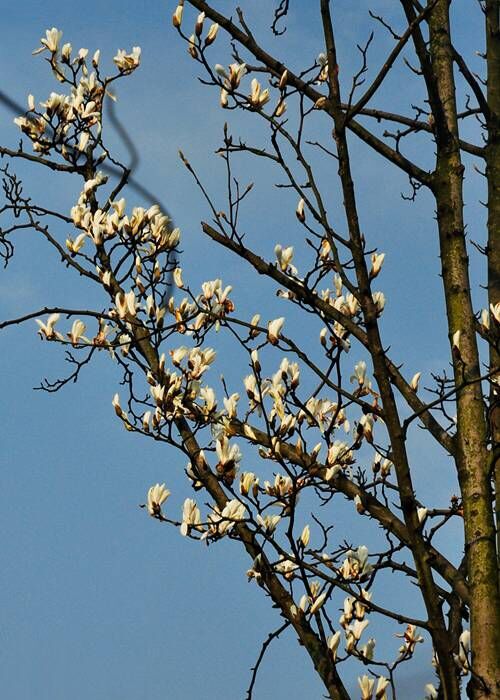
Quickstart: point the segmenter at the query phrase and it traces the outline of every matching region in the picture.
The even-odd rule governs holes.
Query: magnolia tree
[[[189,282],[189,259],[180,259],[180,232],[159,207],[124,200],[131,172],[108,151],[103,113],[106,101],[114,98],[114,83],[131,75],[140,64],[141,48],[117,51],[111,76],[102,71],[99,51],[74,50],[57,28],[48,29],[39,49],[60,85],[43,103],[29,95],[27,112],[14,120],[30,148],[2,149],[4,194],[0,243],[6,264],[13,254],[15,233],[28,228],[47,240],[69,276],[84,277],[102,293],[97,309],[44,308],[1,322],[3,327],[36,318],[42,340],[67,348],[73,372],[45,388],[55,391],[76,378],[97,353],[107,353],[123,370],[122,387],[111,402],[125,429],[176,447],[187,458],[185,502],[180,517],[170,510],[166,484],[151,485],[144,508],[150,516],[205,546],[227,538],[240,543],[249,556],[248,577],[279,611],[283,623],[268,635],[253,670],[247,696],[251,699],[258,667],[270,642],[289,627],[311,659],[330,699],[345,700],[356,678],[362,700],[405,697],[399,677],[421,642],[430,647],[426,698],[499,698],[500,616],[495,504],[500,424],[497,393],[500,326],[499,234],[500,230],[500,43],[499,0],[481,0],[476,10],[484,25],[484,77],[475,74],[455,47],[447,0],[400,0],[398,26],[372,12],[373,25],[388,33],[394,46],[380,66],[370,66],[371,35],[354,50],[361,64],[354,75],[340,69],[335,37],[342,28],[342,13],[327,0],[319,2],[318,57],[294,56],[293,66],[280,57],[281,37],[295,9],[285,0],[270,6],[272,50],[261,47],[240,8],[231,15],[201,0],[187,0],[172,8],[172,30],[193,59],[193,74],[207,84],[207,99],[218,100],[221,109],[261,123],[262,140],[256,145],[233,136],[226,123],[219,153],[227,170],[227,202],[215,202],[187,154],[180,157],[208,203],[211,219],[201,225],[206,236],[274,285],[291,317],[238,316],[233,289],[220,279],[204,281],[199,290]],[[443,298],[449,347],[445,370],[419,387],[420,371],[398,365],[380,331],[385,302],[381,273],[385,257],[359,213],[350,153],[356,138],[409,178],[411,201],[423,190],[436,201],[428,216],[439,240]],[[245,206],[254,194],[233,175],[233,160],[243,153],[282,173],[276,202],[294,195],[298,245],[276,239],[273,260],[261,256],[244,233]],[[488,281],[482,309],[473,307],[464,221],[464,153],[475,160],[477,177],[486,178],[488,219],[482,248]],[[458,489],[436,494],[439,506],[426,506],[414,485],[419,460],[409,458],[408,441],[417,428],[423,429],[457,473]],[[12,163],[21,158],[39,168],[80,176],[82,189],[70,212],[50,210],[26,196]],[[412,114],[400,114],[375,99],[403,57],[419,86]],[[215,356],[216,333],[226,334],[243,360],[238,386],[216,378],[230,358]],[[334,528],[337,503],[348,500],[354,531],[371,533],[366,541],[339,539]],[[342,209],[315,173],[320,160],[339,182]],[[381,618],[400,640],[397,650],[370,635]],[[433,161],[430,169],[404,153],[416,138]],[[407,586],[406,605],[395,606],[389,590]],[[456,523],[462,538],[453,545],[440,535]],[[258,218],[258,200],[249,212]]]

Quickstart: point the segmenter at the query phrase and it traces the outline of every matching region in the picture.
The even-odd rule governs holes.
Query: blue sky
[[[31,389],[44,377],[57,377],[64,363],[61,351],[38,341],[34,322],[1,334],[0,414],[2,423],[0,505],[3,557],[0,579],[4,611],[0,641],[0,669],[4,695],[15,700],[135,700],[152,696],[178,700],[243,698],[251,667],[264,636],[281,622],[258,588],[246,583],[247,560],[234,542],[224,542],[206,549],[151,520],[138,507],[151,483],[166,481],[173,494],[169,503],[176,512],[189,492],[183,475],[184,461],[176,452],[125,432],[115,419],[110,403],[120,378],[110,361],[103,356],[78,384],[53,397]],[[199,220],[209,218],[206,205],[176,155],[181,147],[223,207],[224,185],[222,165],[213,153],[220,141],[224,118],[235,132],[258,143],[266,134],[254,120],[220,113],[217,95],[197,83],[198,72],[169,23],[174,3],[126,1],[116,4],[28,0],[2,8],[5,31],[0,50],[3,91],[24,105],[28,92],[41,100],[58,88],[42,58],[30,56],[47,27],[58,26],[74,47],[100,48],[108,61],[120,47],[142,46],[143,60],[139,72],[122,82],[117,109],[142,155],[136,177],[166,205],[183,231],[183,267],[192,282],[219,277],[234,285],[239,314],[249,316],[261,309],[270,319],[285,312],[297,339],[307,347],[309,340],[300,336],[299,316],[275,299],[273,287],[205,240],[199,231]],[[380,285],[389,299],[383,332],[397,362],[404,359],[407,377],[422,369],[426,375],[448,365],[435,226],[425,192],[412,206],[402,200],[399,192],[408,190],[406,180],[353,140],[353,156],[362,224],[369,239],[388,255]],[[0,275],[0,318],[12,317],[45,305],[99,303],[95,293],[59,269],[58,261],[30,234],[21,234],[14,261]],[[250,241],[270,259],[275,242],[301,246],[301,233],[294,221],[295,196],[274,190],[277,174],[260,169],[247,159],[238,166],[240,177],[256,181],[244,222]],[[256,686],[256,699],[321,698],[322,690],[310,664],[290,634],[272,646]],[[424,502],[454,489],[450,466],[417,431],[410,440],[418,487]],[[308,8],[291,14],[288,32],[276,49],[297,66],[305,55],[311,62],[322,48],[316,20],[316,3],[301,3]],[[19,166],[32,199],[69,211],[79,192],[78,183]],[[371,26],[346,0],[336,3],[343,22],[339,38],[341,74],[348,75],[358,63],[351,44],[366,36]],[[416,83],[405,71],[386,85],[377,103],[408,111]],[[457,37],[468,58],[481,47],[480,20],[470,7],[457,17]],[[483,194],[468,176],[471,164],[467,161],[468,214],[472,239],[482,242],[484,215],[477,202]],[[335,223],[343,225],[334,165],[318,164],[320,179],[331,195],[329,204]],[[428,644],[407,679],[416,685],[408,699],[423,697],[423,685],[432,679]],[[222,359],[217,368],[235,385],[247,370],[237,368],[229,341],[215,338]],[[257,0],[247,14],[267,46],[273,46],[268,31],[269,1]],[[19,137],[9,112],[0,105],[0,143],[14,147]],[[372,62],[378,66],[392,43],[377,27]],[[376,3],[378,10],[396,18],[395,4],[387,1]],[[213,52],[214,63],[229,60],[222,41]],[[478,283],[483,282],[477,253],[470,251]],[[432,153],[413,150],[423,163],[430,163]],[[404,593],[393,590],[390,595],[405,605]],[[234,5],[227,0],[217,4],[226,11]],[[341,506],[336,521],[351,511]],[[130,192],[129,203],[144,204]],[[339,534],[347,525],[337,522]]]

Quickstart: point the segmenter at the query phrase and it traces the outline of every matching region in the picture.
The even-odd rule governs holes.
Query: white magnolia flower
[[[164,483],[160,485],[157,483],[148,490],[146,506],[149,514],[153,517],[157,517],[161,516],[161,507],[170,495],[170,491],[166,488]]]
[[[278,515],[267,515],[265,516],[257,515],[256,518],[257,523],[260,525],[266,535],[272,534],[275,530],[278,524],[282,517]]]
[[[288,269],[293,275],[297,275],[297,268],[291,264],[294,254],[294,250],[293,246],[289,246],[284,249],[280,244],[276,244],[274,251],[280,268],[285,273]]]
[[[327,645],[332,654],[333,660],[335,663],[337,656],[337,651],[339,646],[341,635],[341,631],[339,630],[328,637],[327,641]]]
[[[189,532],[190,528],[200,529],[201,519],[200,511],[195,501],[192,499],[187,498],[184,502],[183,506],[182,523],[180,527],[180,531],[183,536],[187,536]]]
[[[81,320],[77,319],[73,322],[71,330],[68,336],[73,346],[75,346],[82,340],[85,342],[89,342],[88,339],[83,336],[86,328],[85,324]]]
[[[399,649],[400,654],[406,657],[413,655],[415,648],[418,643],[423,643],[424,640],[423,637],[418,634],[418,628],[414,625],[408,624],[404,633],[400,633],[395,635],[395,636],[403,639],[404,641],[403,645]]]
[[[55,325],[60,317],[60,313],[54,313],[50,315],[45,324],[37,318],[36,322],[40,328],[38,332],[40,335],[48,340],[55,338],[62,339],[62,334],[55,332]]]
[[[316,598],[312,604],[309,611],[311,615],[317,612],[323,605],[326,599],[327,595],[326,593],[323,593]]]
[[[46,36],[40,40],[42,47],[34,51],[33,50],[33,55],[40,53],[46,49],[48,49],[51,53],[55,54],[58,50],[59,45],[63,32],[54,27],[49,30],[48,28],[46,31]]]
[[[302,223],[305,221],[305,199],[301,198],[298,203],[296,209],[296,215],[299,221]]]
[[[350,378],[350,382],[357,381],[360,387],[364,384],[366,377],[366,369],[367,369],[365,361],[359,361],[354,368],[354,374]]]
[[[251,92],[249,98],[251,105],[256,109],[260,109],[269,101],[270,97],[269,89],[262,90],[261,86],[258,80],[254,78],[251,82]]]
[[[310,529],[309,525],[305,525],[300,536],[300,541],[304,547],[307,547],[309,543],[310,537]]]
[[[172,23],[175,28],[179,28],[181,26],[182,20],[183,9],[183,5],[179,4],[173,14],[172,19]]]
[[[424,689],[426,694],[424,700],[436,700],[438,697],[438,692],[434,685],[431,683],[427,683],[429,684],[426,684]]]
[[[389,684],[389,680],[384,676],[380,676],[378,679],[376,688],[375,692],[375,696],[376,700],[386,700],[387,697],[385,691]]]
[[[458,654],[454,654],[454,658],[455,662],[460,669],[461,675],[467,675],[470,670],[469,656],[470,648],[470,630],[464,630],[461,634],[459,638],[459,647]]]
[[[374,279],[379,273],[383,264],[385,257],[384,253],[381,254],[373,253],[371,259],[372,264],[369,275],[371,279]]]
[[[284,317],[280,317],[268,323],[268,338],[272,345],[277,345],[279,337],[285,321]]]
[[[259,480],[253,472],[242,472],[240,479],[240,493],[245,496],[248,495],[251,490],[255,490],[258,485]]]
[[[371,700],[372,698],[375,680],[366,675],[361,676],[363,677],[358,677],[358,683],[360,687],[361,691],[361,700]]]
[[[141,48],[136,46],[137,47],[133,47],[132,52],[127,54],[125,50],[119,49],[116,55],[113,59],[119,70],[123,72],[131,71],[137,68],[140,62]]]
[[[219,24],[215,23],[212,23],[205,39],[205,46],[207,47],[211,45],[215,40],[219,29]]]
[[[415,392],[418,390],[418,386],[421,375],[421,372],[417,372],[412,378],[410,382],[410,386]]]

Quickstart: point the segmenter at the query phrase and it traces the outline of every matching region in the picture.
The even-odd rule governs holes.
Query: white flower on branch
[[[365,620],[361,621],[355,620],[345,629],[346,637],[346,649],[347,653],[351,653],[356,646],[362,635],[364,631],[369,624],[369,620]]]
[[[63,340],[63,337],[61,333],[55,331],[55,326],[58,321],[60,317],[60,313],[52,313],[48,318],[46,323],[44,323],[38,319],[36,319],[36,323],[38,324],[39,328],[38,332],[41,336],[43,338],[50,340],[54,339]]]
[[[452,337],[452,347],[453,351],[460,355],[460,343],[462,330],[458,330],[456,331],[455,331]]]
[[[149,488],[147,496],[147,503],[146,505],[149,515],[156,518],[162,515],[161,507],[170,495],[170,491],[166,488],[164,483],[162,484],[157,483],[157,484]]]
[[[119,50],[113,59],[119,70],[123,73],[132,71],[136,69],[140,62],[141,48],[137,46],[132,48],[132,52],[127,54],[125,50],[121,49]]]
[[[389,680],[384,676],[380,676],[377,681],[377,684],[375,692],[375,700],[387,700],[386,689],[389,684]]]
[[[210,46],[215,40],[218,33],[219,28],[219,24],[213,22],[210,26],[204,42],[206,47]]]
[[[370,279],[377,277],[382,267],[385,257],[385,253],[379,254],[373,253],[371,257],[371,264],[372,262],[371,268],[369,274]]]
[[[437,700],[438,696],[438,692],[434,685],[431,683],[427,683],[429,684],[426,684],[424,689],[425,693],[425,697],[424,700]]]
[[[310,529],[309,525],[305,525],[302,531],[299,539],[301,543],[304,548],[308,546],[310,538]]]
[[[341,637],[341,631],[339,630],[334,633],[327,638],[327,645],[332,655],[333,661],[335,662],[337,658],[337,653]]]
[[[240,397],[238,393],[233,393],[228,397],[223,399],[224,408],[226,409],[228,419],[232,420],[236,417],[237,413],[237,404]]]
[[[385,308],[386,300],[385,296],[382,291],[378,291],[373,293],[372,297],[377,311],[377,315],[380,316]]]
[[[284,317],[280,317],[268,323],[268,339],[271,344],[276,345],[278,342],[280,335],[282,329],[285,321]]]
[[[85,324],[81,320],[77,319],[73,323],[70,333],[67,334],[71,342],[74,347],[78,345],[82,341],[86,343],[91,342],[83,336],[86,328]]]
[[[419,381],[421,376],[421,372],[417,372],[412,378],[410,382],[410,387],[416,392],[418,389]]]
[[[276,244],[274,251],[278,262],[279,268],[284,272],[288,271],[295,276],[297,273],[297,268],[291,264],[294,254],[294,250],[293,246],[289,246],[284,249],[280,244]]]
[[[368,548],[362,544],[355,550],[348,550],[346,557],[338,572],[347,580],[359,580],[367,576],[374,568],[368,563]]]
[[[373,660],[374,653],[376,642],[374,638],[369,638],[367,642],[362,646],[360,650],[360,654],[366,659],[370,661]]]
[[[260,109],[269,101],[270,97],[269,89],[262,90],[261,86],[258,80],[254,78],[251,82],[251,92],[249,98],[250,103],[254,109]]]
[[[210,537],[222,537],[231,531],[236,523],[244,519],[246,515],[246,510],[245,505],[236,499],[232,499],[226,503],[222,511],[216,506],[213,507],[213,513],[208,514],[208,519],[209,527],[208,531],[204,533],[203,538]]]
[[[54,54],[57,53],[60,42],[63,32],[54,27],[49,30],[48,28],[46,31],[46,36],[40,40],[41,47],[33,51],[33,56],[40,53],[47,49],[50,53]]]
[[[240,492],[243,496],[247,496],[252,490],[254,497],[257,496],[259,479],[255,475],[253,472],[242,472],[240,479]]]
[[[408,624],[404,633],[399,633],[394,636],[404,639],[404,644],[399,649],[399,653],[404,657],[412,656],[418,643],[423,643],[424,639],[421,635],[418,634],[418,630],[416,626],[412,624]]]
[[[275,530],[278,524],[282,517],[278,515],[268,515],[264,516],[258,515],[257,514],[256,519],[257,522],[263,530],[265,535],[271,535]]]
[[[357,381],[360,387],[365,383],[366,375],[366,362],[360,361],[354,366],[354,374],[350,378],[350,382]]]
[[[226,483],[231,484],[235,477],[242,454],[238,445],[233,443],[232,446],[227,437],[222,436],[216,440],[216,452],[219,460],[216,466],[217,473],[223,478]]]
[[[361,700],[372,700],[373,695],[373,691],[375,680],[366,675],[362,675],[364,676],[358,677],[358,683],[360,687],[361,691]]]
[[[297,219],[302,223],[306,222],[305,221],[305,199],[301,198],[298,203],[296,209],[296,213]]]
[[[182,519],[180,530],[181,535],[187,536],[192,528],[199,530],[202,529],[201,524],[201,516],[200,511],[195,501],[192,499],[187,498],[184,502],[183,506]]]
[[[326,599],[327,595],[328,594],[324,593],[316,597],[309,610],[310,614],[312,615],[319,611],[324,604]]]
[[[489,309],[490,307],[490,313],[494,320],[497,324],[500,324],[500,301],[495,304],[491,303]]]
[[[172,19],[172,23],[175,28],[180,28],[182,21],[183,9],[183,5],[179,4],[176,8],[173,14]]]
[[[458,654],[453,655],[454,660],[462,675],[467,675],[470,671],[470,663],[469,659],[470,647],[470,630],[464,630],[459,637],[459,645]]]

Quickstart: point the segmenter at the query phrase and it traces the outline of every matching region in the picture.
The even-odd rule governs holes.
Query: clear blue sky
[[[0,578],[3,611],[0,638],[0,677],[3,696],[12,700],[137,700],[144,698],[242,700],[252,665],[264,636],[281,622],[259,589],[245,582],[248,562],[235,543],[224,542],[208,549],[189,541],[149,518],[138,507],[151,483],[166,481],[173,494],[169,504],[176,513],[189,492],[183,475],[184,459],[174,451],[124,432],[114,417],[110,402],[120,378],[107,358],[101,358],[79,383],[54,396],[32,391],[42,377],[57,377],[64,363],[62,353],[38,340],[34,323],[2,333],[0,341],[1,441],[0,526],[3,556]],[[112,57],[118,48],[140,45],[144,53],[140,71],[122,84],[117,108],[142,155],[137,177],[167,205],[183,232],[183,267],[192,281],[221,277],[235,286],[235,299],[243,316],[262,309],[269,318],[286,313],[300,341],[298,318],[273,297],[273,289],[202,238],[198,221],[209,216],[198,191],[176,158],[181,147],[223,205],[223,170],[213,153],[219,142],[225,117],[238,133],[257,140],[263,135],[253,121],[221,113],[216,94],[196,83],[197,70],[169,24],[174,3],[123,0],[119,3],[26,0],[2,6],[4,32],[0,46],[1,90],[24,105],[28,92],[40,100],[58,88],[42,58],[30,56],[47,27],[58,26],[74,47],[101,48],[104,60]],[[435,228],[425,193],[413,206],[402,201],[398,192],[408,189],[405,179],[358,144],[353,146],[362,221],[367,237],[388,255],[380,285],[389,299],[384,329],[397,361],[405,359],[408,374],[440,370],[447,362]],[[24,233],[10,267],[0,273],[0,318],[12,317],[45,305],[97,303],[95,295],[59,269],[58,261],[30,234]],[[276,206],[275,174],[256,169],[246,160],[240,172],[256,182],[252,203],[256,213],[244,222],[256,245],[269,259],[275,242],[301,245],[294,219],[295,198],[282,193]],[[256,699],[320,698],[323,692],[310,664],[290,634],[272,648],[259,676]],[[294,2],[287,35],[276,48],[296,66],[304,55],[312,61],[323,48],[314,17],[317,3],[309,3],[299,19]],[[450,479],[449,467],[417,433],[411,443],[422,499],[431,501]],[[79,191],[76,183],[22,167],[27,190],[38,202],[48,201],[67,213]],[[371,27],[346,0],[335,3],[344,20],[339,38],[342,74],[348,75],[357,60],[351,44],[364,38]],[[480,22],[471,2],[457,22],[457,37],[469,59],[480,48]],[[409,111],[413,82],[406,71],[387,85],[376,105]],[[408,700],[423,697],[423,684],[432,679],[427,644],[409,680]],[[468,208],[471,237],[481,243],[483,214],[476,201],[483,195],[470,186]],[[248,16],[269,47],[269,1],[257,0]],[[235,384],[247,370],[235,371],[229,342],[217,340],[222,358],[218,368]],[[0,143],[15,146],[18,136],[11,114],[0,104]],[[384,32],[377,27],[372,63],[377,66],[391,44]],[[394,1],[353,4],[396,16]],[[213,61],[225,63],[228,57],[220,42]],[[331,211],[337,212],[338,190],[332,183]],[[324,166],[321,175],[327,187],[335,178]],[[145,203],[129,192],[127,201],[139,205]],[[228,11],[234,2],[213,2]],[[430,163],[430,154],[422,153],[420,161]],[[404,598],[393,590],[393,597],[403,605]],[[395,651],[398,641],[388,637]]]

